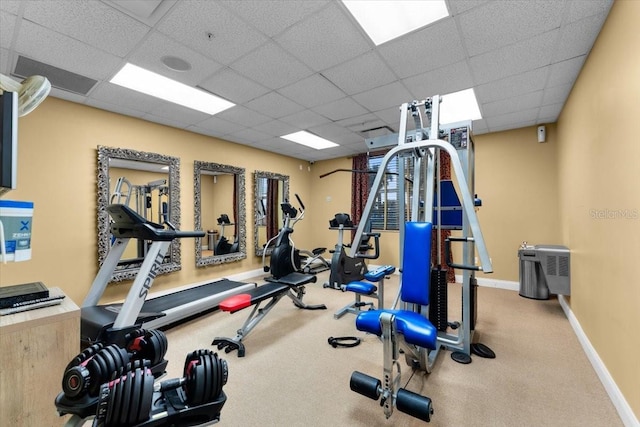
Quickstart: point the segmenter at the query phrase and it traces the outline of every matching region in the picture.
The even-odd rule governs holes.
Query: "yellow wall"
[[[558,121],[558,140],[560,217],[563,243],[571,249],[572,296],[571,307],[589,339],[638,418],[640,418],[640,348],[638,328],[640,324],[640,287],[635,276],[640,250],[640,140],[637,130],[640,111],[640,34],[637,24],[640,19],[640,1],[616,1],[583,68]]]
[[[494,273],[488,275],[478,273],[477,277],[514,281],[518,281],[518,262],[517,251],[522,242],[526,241],[530,244],[561,244],[559,221],[557,179],[557,148],[556,125],[547,125],[547,138],[545,143],[537,143],[537,126],[475,136],[476,158],[476,192],[484,204],[477,212],[487,247],[492,261]]]
[[[35,205],[32,241],[32,259],[28,262],[0,264],[0,286],[40,280],[50,287],[61,287],[72,300],[79,304],[83,301],[98,270],[96,237],[97,145],[119,147],[180,157],[181,230],[189,230],[194,228],[193,162],[197,160],[238,166],[246,169],[247,213],[247,238],[248,258],[240,262],[195,269],[195,239],[184,239],[182,243],[182,271],[158,277],[154,283],[154,290],[161,290],[261,268],[261,259],[254,256],[253,243],[253,195],[253,170],[266,170],[290,175],[291,193],[299,193],[303,199],[310,199],[310,172],[307,168],[307,162],[140,120],[49,97],[35,111],[19,120],[19,155],[18,188],[5,195],[4,199],[33,201]],[[296,228],[296,243],[311,246],[311,224],[303,220]],[[125,298],[130,282],[111,285],[105,294],[105,301]]]

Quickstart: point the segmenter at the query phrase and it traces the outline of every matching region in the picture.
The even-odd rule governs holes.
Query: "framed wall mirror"
[[[148,220],[158,223],[169,221],[178,229],[180,225],[179,176],[179,158],[153,153],[99,146],[98,151],[98,262],[101,267],[108,253],[112,242],[110,227],[111,220],[106,209],[108,205],[115,203],[126,204]],[[138,272],[150,243],[145,241],[135,241],[131,239],[110,280],[116,282],[133,279]],[[177,238],[171,244],[160,269],[159,274],[180,270],[180,242]]]
[[[196,238],[196,266],[200,267],[237,261],[247,258],[246,245],[245,168],[200,161],[194,161],[194,177],[195,229],[207,232],[205,238]]]
[[[254,176],[254,240],[255,252],[257,256],[261,257],[266,249],[268,256],[271,252],[273,248],[264,248],[267,242],[278,234],[279,229],[283,223],[283,215],[280,207],[280,203],[289,198],[289,176],[263,171],[255,171]]]

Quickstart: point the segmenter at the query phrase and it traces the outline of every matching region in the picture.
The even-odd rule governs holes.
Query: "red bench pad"
[[[268,298],[271,298],[289,290],[290,286],[280,283],[267,283],[250,290],[227,298],[220,302],[219,307],[222,311],[227,311],[232,313],[258,303]]]
[[[219,305],[220,309],[224,311],[229,311],[233,312],[247,307],[251,305],[251,296],[247,294],[238,294],[225,299]]]

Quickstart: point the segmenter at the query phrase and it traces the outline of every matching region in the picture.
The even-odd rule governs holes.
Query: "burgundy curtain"
[[[268,179],[267,190],[267,208],[266,217],[267,219],[266,224],[267,240],[269,240],[278,234],[279,228],[278,219],[278,211],[279,207],[278,202],[278,192],[279,182],[275,179]]]
[[[354,224],[359,224],[366,204],[369,193],[369,173],[364,173],[354,172],[352,175],[352,198],[351,217]],[[365,152],[354,157],[352,163],[352,169],[355,171],[368,171],[368,156]],[[355,236],[355,230],[351,230],[351,241]]]
[[[442,230],[441,234],[440,249],[440,258],[443,264],[441,268],[447,268],[447,283],[455,283],[455,272],[453,268],[446,266],[446,263],[444,249],[445,239],[451,235],[451,230]],[[440,180],[451,180],[451,172],[450,157],[444,150],[440,150]],[[438,232],[434,229],[432,236],[432,264],[437,265],[438,256],[437,255],[437,238]],[[449,261],[452,261],[452,254],[451,252]]]

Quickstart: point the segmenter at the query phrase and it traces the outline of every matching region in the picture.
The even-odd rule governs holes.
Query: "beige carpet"
[[[483,359],[474,355],[472,364],[462,365],[454,362],[447,351],[441,352],[431,374],[414,373],[402,362],[402,383],[410,390],[431,397],[435,411],[430,425],[439,426],[622,426],[621,422],[603,387],[582,350],[557,300],[539,301],[522,298],[514,291],[480,287],[478,291],[478,318],[474,341],[486,344],[497,353],[496,359]],[[237,353],[218,352],[229,364],[229,380],[224,389],[228,399],[222,411],[220,425],[237,426],[415,426],[426,424],[396,410],[390,419],[386,419],[379,403],[349,390],[349,381],[352,371],[357,370],[378,378],[382,378],[382,346],[378,338],[355,330],[354,315],[347,314],[337,321],[332,314],[352,300],[351,294],[323,288],[321,284],[329,275],[320,273],[318,283],[308,286],[304,301],[310,304],[326,303],[328,310],[312,311],[297,309],[288,298],[283,298],[245,340],[246,356],[238,359]],[[182,376],[184,358],[188,352],[201,348],[217,349],[210,344],[215,336],[233,337],[249,314],[249,308],[233,314],[216,312],[165,331],[169,341],[167,378]],[[362,337],[362,344],[354,348],[333,348],[327,342],[328,337],[354,335]],[[449,320],[459,319],[460,286],[451,284]],[[386,282],[386,299],[391,303],[397,290],[398,277],[394,276]]]

